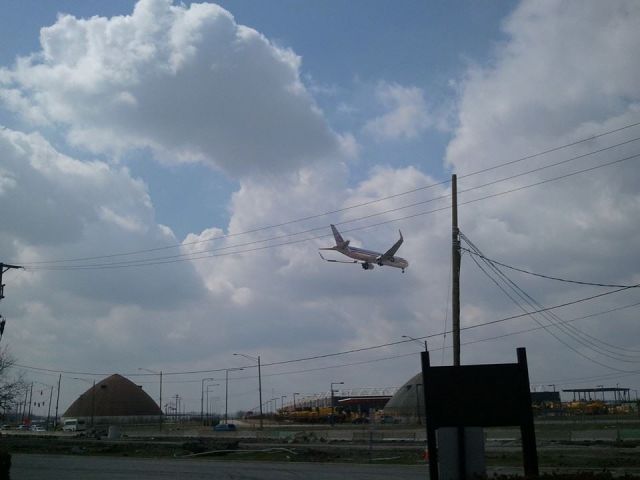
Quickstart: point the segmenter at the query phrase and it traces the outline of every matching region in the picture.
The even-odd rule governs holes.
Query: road
[[[138,480],[167,479],[208,480],[214,478],[218,480],[292,480],[296,479],[313,480],[386,480],[390,479],[421,480],[428,478],[427,466],[361,465],[345,464],[294,463],[246,462],[215,461],[196,459],[181,460],[177,459],[149,459],[143,458],[51,455],[30,454],[12,454],[11,480],[40,480],[44,478],[55,480]]]

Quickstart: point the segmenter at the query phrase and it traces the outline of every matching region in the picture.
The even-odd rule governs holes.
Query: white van
[[[84,420],[78,419],[65,419],[63,425],[62,430],[64,431],[75,432],[82,431],[86,430],[86,425]]]

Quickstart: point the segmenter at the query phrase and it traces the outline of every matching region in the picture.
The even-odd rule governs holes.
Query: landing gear
[[[375,267],[373,265],[367,262],[363,262],[365,263],[362,263],[362,268],[365,270],[371,270]]]

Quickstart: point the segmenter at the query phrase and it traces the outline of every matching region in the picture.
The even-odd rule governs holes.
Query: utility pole
[[[263,416],[262,395],[261,370],[261,365],[260,356],[259,354],[257,358],[258,362],[258,368],[259,390],[259,408],[260,412],[259,429],[263,431]]]
[[[162,370],[160,370],[160,378],[159,399],[160,413],[159,426],[159,430],[162,431],[163,425],[162,404],[162,381],[163,377]]]
[[[454,366],[460,366],[461,361],[460,348],[460,266],[461,262],[459,229],[458,225],[457,194],[457,177],[454,173],[452,176],[452,319],[453,341],[453,362]]]
[[[54,430],[57,426],[58,422],[58,414],[59,400],[60,394],[61,378],[61,374],[59,374],[59,378],[57,392],[56,408],[55,413]]]
[[[5,284],[2,283],[2,275],[6,272],[11,269],[19,269],[23,268],[22,266],[7,264],[0,262],[0,299],[1,301],[4,297],[3,291]]]
[[[92,429],[94,426],[95,406],[96,384],[95,379],[93,380],[92,395],[92,404],[91,419],[91,423]]]
[[[33,381],[30,386],[29,395],[29,402],[28,411],[27,420],[29,424],[31,423],[32,407],[32,403],[33,385]]]
[[[4,287],[5,285],[2,278],[4,273],[11,269],[19,269],[23,268],[22,266],[7,264],[0,262],[0,302],[4,297]],[[5,328],[6,320],[0,315],[0,339],[1,341]]]
[[[51,411],[52,395],[54,387],[52,386],[50,386],[50,396],[48,406],[48,412],[47,417],[46,428],[49,429],[50,427],[50,415]]]
[[[235,355],[244,357],[253,361],[257,361],[258,374],[259,386],[259,398],[260,420],[260,424],[259,429],[262,430],[263,428],[263,417],[262,394],[261,371],[261,364],[260,355],[253,357],[249,355],[237,353],[232,354]]]

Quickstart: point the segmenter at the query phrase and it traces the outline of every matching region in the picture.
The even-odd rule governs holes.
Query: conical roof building
[[[64,413],[62,418],[81,418],[88,419],[93,418],[95,423],[127,423],[137,421],[149,421],[158,419],[161,414],[161,409],[156,403],[142,388],[126,378],[118,374],[114,374],[96,384],[80,395]]]
[[[404,423],[424,423],[424,395],[423,388],[422,373],[420,372],[410,379],[401,387],[397,391],[384,407],[384,413],[397,418]]]

